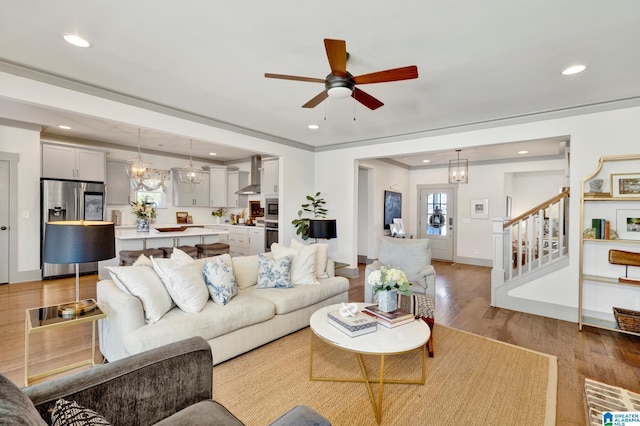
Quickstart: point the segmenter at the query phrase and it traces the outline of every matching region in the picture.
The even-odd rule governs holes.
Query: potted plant
[[[227,213],[227,210],[223,208],[219,208],[217,209],[212,211],[211,215],[215,217],[216,219],[216,223],[218,224],[220,223],[220,219],[223,215]]]
[[[394,267],[382,266],[379,270],[373,271],[369,276],[367,281],[369,285],[373,285],[374,295],[378,292],[378,305],[380,309],[386,312],[390,312],[397,309],[398,291],[404,295],[409,296],[413,293],[409,289],[410,285],[404,272],[399,269]]]
[[[309,220],[317,218],[325,218],[327,211],[324,207],[326,201],[320,197],[321,193],[317,192],[314,196],[307,195],[306,198],[309,202],[301,205],[302,209],[298,211],[298,218],[293,220],[292,223],[296,230],[296,234],[301,236],[302,239],[306,241],[309,237]],[[308,218],[302,217],[304,212],[308,212],[313,214],[313,218]]]

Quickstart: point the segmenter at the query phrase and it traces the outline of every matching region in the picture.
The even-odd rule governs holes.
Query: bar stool
[[[195,259],[198,258],[198,250],[196,247],[190,246],[178,246],[177,248],[184,252],[191,257]],[[173,251],[174,247],[160,247],[159,250],[161,250],[164,256],[162,257],[168,258],[170,257]]]
[[[210,244],[195,244],[198,251],[198,257],[201,258],[210,257],[229,253],[229,245],[225,243],[214,243]]]
[[[123,250],[119,252],[121,266],[128,266],[133,264],[137,260],[139,256],[143,254],[148,257],[153,256],[157,258],[162,258],[164,255],[164,251],[157,249],[147,249],[143,250]]]

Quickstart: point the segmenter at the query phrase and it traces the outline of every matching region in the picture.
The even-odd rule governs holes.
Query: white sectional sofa
[[[237,282],[238,292],[224,305],[209,298],[198,313],[187,312],[174,304],[180,301],[172,294],[171,308],[165,314],[159,315],[149,301],[149,288],[153,289],[152,300],[162,290],[152,287],[159,284],[151,271],[159,272],[158,277],[163,275],[157,264],[152,264],[149,259],[140,259],[135,266],[118,267],[109,272],[113,279],[101,280],[97,285],[97,297],[99,306],[107,314],[107,318],[99,321],[99,334],[100,350],[107,360],[111,361],[194,336],[202,336],[212,348],[214,365],[229,359],[307,326],[312,313],[321,307],[348,301],[349,282],[345,277],[334,276],[333,261],[320,254],[304,258],[303,254],[315,250],[307,247],[294,244],[296,248],[280,247],[260,259],[261,263],[267,258],[281,260],[285,253],[292,259],[290,276],[302,281],[300,270],[314,262],[314,284],[299,285],[294,282],[290,288],[260,288],[257,284],[262,265],[255,256],[230,257],[224,254],[220,259],[233,266],[232,271]],[[216,258],[190,260],[202,270],[206,260],[215,264]],[[142,285],[144,280],[154,281],[148,285]],[[132,271],[126,268],[145,268]],[[158,263],[170,260],[153,260]],[[191,277],[191,281],[197,281],[196,277]],[[209,290],[212,286],[205,284]]]

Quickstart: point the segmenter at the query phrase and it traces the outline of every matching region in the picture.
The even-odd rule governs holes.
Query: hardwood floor
[[[557,425],[585,425],[583,388],[585,377],[640,392],[640,338],[588,327],[580,333],[577,324],[496,308],[490,307],[490,268],[434,261],[436,272],[436,323],[463,330],[530,349],[558,356],[558,378]],[[74,278],[64,279],[0,286],[0,372],[19,385],[23,386],[24,364],[24,309],[72,301],[75,297]],[[80,325],[32,335],[30,355],[30,375],[90,357],[90,329],[88,325]],[[364,265],[360,265],[360,277],[350,280],[349,300],[362,302],[364,291]],[[81,298],[95,297],[96,275],[81,277]]]

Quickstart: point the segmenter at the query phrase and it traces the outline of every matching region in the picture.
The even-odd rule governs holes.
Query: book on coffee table
[[[380,310],[377,305],[369,305],[364,308],[363,312],[367,313],[374,316],[382,319],[391,323],[394,323],[414,318],[414,315],[408,312],[401,309],[397,309],[393,311],[387,312]]]
[[[327,319],[329,323],[351,337],[354,337],[373,332],[375,332],[377,328],[377,321],[361,312],[357,312],[354,317],[342,317],[338,311],[332,311],[327,314]]]

